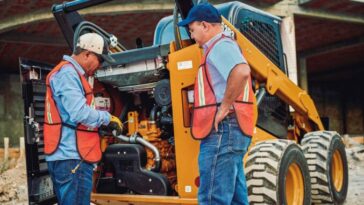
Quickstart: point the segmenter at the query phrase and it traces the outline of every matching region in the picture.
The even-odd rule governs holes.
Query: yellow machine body
[[[193,204],[197,204],[197,194],[198,190],[197,183],[199,179],[198,164],[199,142],[193,139],[190,132],[190,110],[191,106],[188,102],[187,92],[193,89],[195,78],[203,53],[202,49],[196,44],[190,45],[176,51],[174,41],[170,45],[170,53],[168,57],[168,68],[170,75],[170,80],[172,103],[175,144],[175,154],[177,178],[178,183],[176,188],[179,196],[154,196],[138,195],[92,194],[92,202],[103,204],[120,204],[121,202],[137,204],[178,204],[182,205]],[[265,83],[267,91],[272,95],[277,95],[295,109],[295,124],[301,129],[307,131],[320,130],[324,129],[319,116],[312,100],[307,93],[296,85],[273,63],[255,46],[229,23],[225,18],[222,22],[229,27],[234,33],[238,44],[242,50],[252,70],[252,74],[259,83]],[[254,133],[252,140],[252,145],[260,141],[277,138],[261,129],[256,127]],[[135,132],[138,126],[134,120],[129,125],[129,135]],[[297,130],[293,130],[287,138],[299,141]],[[193,67],[186,69],[178,69],[181,63],[189,64]],[[137,113],[129,113],[129,117],[133,119],[137,118]],[[310,120],[317,128],[311,127]],[[293,166],[291,170],[295,170]]]

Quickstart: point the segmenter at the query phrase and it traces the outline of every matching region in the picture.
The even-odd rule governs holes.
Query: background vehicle
[[[116,61],[115,65],[105,66],[97,72],[94,82],[94,91],[98,108],[110,111],[126,123],[123,135],[116,138],[107,133],[103,133],[102,142],[103,158],[94,174],[94,193],[91,198],[95,203],[130,202],[137,204],[197,204],[196,198],[199,182],[197,162],[199,143],[190,137],[191,92],[199,63],[202,56],[201,49],[190,39],[187,30],[176,26],[179,17],[184,18],[193,4],[192,1],[177,1],[174,16],[163,18],[155,29],[154,46],[127,50],[112,35],[95,25],[82,19],[77,10],[101,3],[106,1],[75,1],[53,7],[53,12],[71,49],[74,45],[74,39],[86,32],[98,32],[111,42],[113,49],[113,57]],[[279,18],[239,2],[229,2],[217,6],[224,18],[224,29],[227,34],[236,39],[252,69],[254,90],[257,97],[258,111],[257,123],[251,148],[245,160],[245,170],[248,186],[250,203],[284,204],[341,203],[345,200],[348,186],[348,172],[344,146],[337,132],[325,131],[313,102],[307,93],[289,80],[283,52]],[[21,67],[25,110],[24,127],[25,125],[29,195],[31,203],[47,204],[55,200],[43,153],[42,130],[45,88],[45,78],[52,66],[25,60],[21,60]],[[295,111],[290,113],[289,105]]]

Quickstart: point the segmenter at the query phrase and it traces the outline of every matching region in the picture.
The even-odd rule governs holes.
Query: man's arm
[[[60,98],[62,104],[65,111],[69,114],[70,118],[69,120],[75,123],[81,123],[87,126],[92,128],[101,126],[109,124],[111,116],[108,112],[104,111],[100,111],[92,108],[86,104],[86,99],[82,92],[82,85],[78,75],[71,66],[70,68],[63,68],[57,75],[52,78],[51,82],[51,86],[53,90],[54,95]]]
[[[244,86],[249,78],[250,72],[250,68],[248,64],[237,64],[232,70],[229,75],[226,88],[223,99],[217,113],[215,117],[215,122],[214,126],[216,131],[218,131],[218,123],[220,122],[228,115],[230,107],[242,91]]]

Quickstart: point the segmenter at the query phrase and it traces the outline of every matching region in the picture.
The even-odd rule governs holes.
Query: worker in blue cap
[[[253,104],[254,96],[251,84],[250,68],[241,52],[240,48],[234,40],[224,35],[223,31],[221,14],[214,6],[208,3],[202,3],[194,6],[189,12],[186,18],[177,25],[188,27],[192,38],[204,49],[204,55],[196,79],[194,93],[194,108],[193,115],[191,132],[193,137],[201,139],[199,156],[198,160],[200,176],[200,184],[198,194],[198,201],[200,205],[212,205],[249,204],[246,181],[243,168],[243,158],[251,142],[252,130],[254,126],[253,121]]]

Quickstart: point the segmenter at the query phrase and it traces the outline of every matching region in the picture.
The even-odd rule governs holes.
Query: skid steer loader
[[[96,0],[92,1],[80,0],[53,6],[52,10],[70,48],[72,50],[79,35],[89,32],[96,32],[108,39],[112,48],[112,56],[117,63],[110,65],[103,65],[93,81],[96,108],[106,110],[119,117],[125,124],[123,134],[115,137],[107,133],[102,133],[101,144],[103,156],[94,173],[92,200],[94,204],[197,204],[197,193],[199,185],[199,174],[197,164],[199,142],[192,139],[190,132],[192,103],[191,94],[195,77],[203,52],[190,38],[187,30],[177,26],[178,21],[185,18],[193,5],[193,1],[177,0],[173,15],[161,19],[155,29],[153,46],[128,50],[118,42],[116,37],[94,24],[85,20],[78,14],[78,10],[108,1]],[[341,204],[345,201],[348,185],[348,168],[344,145],[339,134],[334,131],[325,131],[314,103],[307,93],[289,80],[281,36],[281,19],[240,2],[228,2],[216,6],[223,16],[224,32],[236,40],[243,52],[252,70],[253,86],[257,99],[258,113],[252,144],[244,161],[250,204]],[[24,124],[26,139],[26,155],[29,198],[30,204],[50,204],[56,202],[51,180],[48,174],[45,160],[42,128],[44,112],[45,78],[53,66],[21,58],[20,63],[25,115]]]

